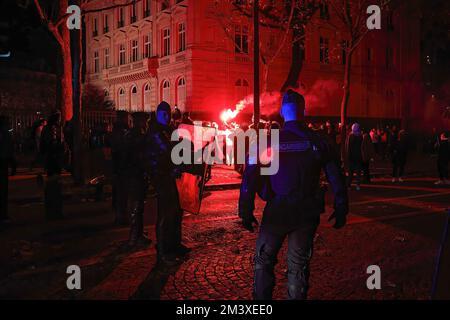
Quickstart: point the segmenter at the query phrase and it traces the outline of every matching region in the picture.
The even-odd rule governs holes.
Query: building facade
[[[115,102],[116,109],[153,111],[159,102],[164,100],[184,111],[190,111],[201,118],[216,118],[224,108],[230,108],[253,92],[253,72],[252,21],[234,12],[226,1],[204,0],[138,0],[131,4],[125,0],[123,5],[108,6],[109,1],[99,0],[92,3],[90,12],[86,16],[86,44],[87,82],[104,91],[107,98]],[[385,11],[383,15],[382,30],[370,31],[356,51],[352,59],[351,80],[351,93],[348,114],[354,117],[399,118],[416,113],[420,118],[420,39],[414,35],[420,31],[417,17],[413,14],[403,15],[396,11]],[[335,18],[331,10],[321,6],[307,29],[305,41],[303,64],[298,83],[298,89],[306,95],[309,114],[321,116],[338,116],[342,95],[342,81],[344,73],[345,54],[342,49],[347,40],[344,33],[330,27]],[[261,48],[269,57],[274,51],[278,53],[268,66],[262,63],[261,81],[267,92],[279,91],[288,75],[291,59],[291,34],[278,52],[277,48],[285,31],[276,31],[261,27]]]

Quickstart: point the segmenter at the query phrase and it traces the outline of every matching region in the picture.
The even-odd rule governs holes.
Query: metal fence
[[[34,150],[33,130],[37,121],[41,119],[47,119],[50,114],[34,110],[14,109],[0,109],[0,116],[8,116],[11,128],[13,131],[16,153],[19,154],[26,154]],[[82,144],[88,144],[92,129],[102,126],[106,123],[112,125],[116,119],[115,111],[98,111],[90,110],[82,113],[81,123],[82,125]]]
[[[8,117],[10,122],[11,128],[17,133],[24,133],[27,129],[31,128],[36,121],[40,119],[46,119],[48,116],[48,114],[39,111],[18,109],[0,109],[0,115],[4,115]],[[82,125],[83,131],[87,130],[101,124],[105,123],[112,124],[115,120],[116,116],[114,111],[98,111],[90,110],[82,112]]]

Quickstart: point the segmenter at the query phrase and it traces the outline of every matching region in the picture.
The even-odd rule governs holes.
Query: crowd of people
[[[164,144],[170,144],[170,132],[182,124],[194,124],[188,112],[183,113],[177,108],[172,109],[166,104],[161,104],[157,111],[150,114],[138,112],[131,115],[124,111],[118,111],[115,123],[111,124],[107,122],[100,123],[88,130],[83,140],[88,150],[89,158],[87,166],[92,169],[87,174],[92,178],[103,174],[109,176],[112,186],[112,199],[116,223],[120,225],[131,224],[130,245],[149,243],[143,234],[142,215],[145,192],[148,188],[148,182],[140,177],[150,177],[150,166],[142,167],[143,159],[153,150],[161,148],[162,160],[154,164],[152,174],[160,176],[162,171],[173,177],[171,164],[170,156],[164,148]],[[341,166],[346,173],[348,188],[354,183],[357,191],[361,190],[361,182],[371,183],[370,169],[375,163],[390,160],[392,167],[392,182],[403,182],[411,148],[411,140],[406,130],[398,130],[396,126],[366,130],[357,123],[347,126],[344,138],[342,127],[327,121],[323,123],[306,123],[307,127],[325,137],[341,156]],[[70,123],[62,124],[59,112],[54,112],[46,119],[38,119],[31,129],[30,144],[34,153],[30,161],[30,169],[37,166],[44,167],[47,177],[45,185],[45,198],[46,214],[48,219],[59,219],[63,217],[63,207],[61,173],[65,170],[71,172],[71,154],[73,146],[73,137]],[[0,197],[1,203],[0,212],[2,221],[7,220],[7,186],[8,167],[12,168],[11,173],[15,172],[16,163],[14,141],[8,118],[2,116],[0,135]],[[428,139],[425,150],[435,153],[439,179],[435,185],[450,185],[448,169],[450,156],[449,137],[448,132],[433,131],[433,135]],[[160,210],[171,211],[164,208],[164,203],[170,207],[170,197],[177,194],[172,180],[158,186],[163,192],[155,191],[161,200]],[[168,219],[168,225],[180,225],[180,216],[177,208],[165,218],[161,218],[158,223],[161,236],[163,239]],[[281,129],[281,124],[276,121],[267,121],[260,124],[269,129]],[[154,130],[158,133],[152,143],[149,138]],[[167,246],[185,250],[180,243]],[[244,130],[253,126],[241,125]],[[241,174],[244,168],[236,165]],[[162,247],[160,252],[168,251]]]
[[[347,190],[355,179],[356,190],[360,191],[362,175],[369,184],[371,180],[370,168],[373,161],[391,160],[392,166],[392,182],[403,182],[411,142],[407,130],[398,130],[396,126],[366,130],[358,122],[344,128],[329,121],[323,124],[306,123],[304,117],[305,104],[303,96],[290,90],[283,97],[281,112],[284,121],[283,125],[275,121],[262,122],[261,126],[271,130],[280,128],[280,166],[278,172],[263,180],[258,173],[258,164],[247,163],[242,171],[242,181],[239,200],[239,216],[245,229],[253,232],[253,226],[257,221],[253,214],[256,192],[267,203],[265,208],[257,243],[254,263],[255,269],[254,297],[258,299],[271,299],[274,280],[273,270],[278,252],[285,237],[289,237],[288,260],[288,298],[293,299],[305,299],[308,291],[309,265],[315,232],[319,222],[319,215],[325,211],[324,196],[320,183],[322,170],[335,193],[334,211],[329,220],[334,221],[334,227],[338,229],[345,225],[349,206]],[[128,245],[131,249],[150,245],[152,241],[145,235],[143,218],[146,195],[151,186],[157,201],[156,242],[157,264],[172,265],[180,263],[192,249],[182,244],[181,230],[183,213],[176,181],[184,171],[192,173],[190,166],[174,164],[170,156],[176,142],[171,140],[172,132],[181,124],[194,124],[188,113],[183,113],[162,101],[154,113],[117,111],[115,122],[111,125],[105,122],[90,129],[85,139],[90,155],[99,152],[104,159],[110,158],[110,180],[112,187],[112,207],[115,217],[115,224],[129,227]],[[38,121],[33,130],[32,140],[36,154],[31,161],[30,168],[42,164],[46,174],[44,193],[46,218],[51,220],[64,218],[62,180],[61,175],[64,170],[71,172],[74,167],[71,162],[74,142],[71,122],[62,125],[60,112],[53,112],[48,119]],[[0,222],[8,221],[8,175],[15,173],[17,164],[14,154],[14,141],[7,117],[0,117]],[[441,132],[433,141],[437,156],[437,166],[439,174],[437,185],[449,184],[448,169],[450,153],[448,132]],[[248,128],[242,124],[241,129]]]
[[[342,165],[347,173],[347,183],[349,187],[352,183],[355,175],[356,190],[360,191],[360,186],[363,176],[366,183],[371,183],[371,178],[370,169],[373,163],[379,163],[388,159],[391,163],[392,169],[392,182],[404,182],[405,170],[409,157],[413,148],[412,138],[405,129],[399,130],[396,125],[388,126],[384,128],[373,128],[369,130],[362,128],[358,122],[346,127],[346,139],[342,138],[342,127],[328,121],[324,124],[320,123],[315,124],[311,123],[307,124],[311,130],[319,132],[328,137],[337,150],[341,150],[342,159],[343,161]],[[436,166],[439,179],[434,183],[437,185],[450,185],[448,171],[448,167],[450,156],[449,141],[449,135],[448,131],[437,132],[434,128],[433,133],[431,137],[427,137],[424,142],[423,151],[436,157]]]

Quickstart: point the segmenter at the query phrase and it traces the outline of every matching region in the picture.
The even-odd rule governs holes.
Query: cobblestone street
[[[58,222],[44,223],[42,204],[38,202],[27,204],[17,202],[13,203],[13,223],[1,232],[6,240],[1,243],[1,264],[9,266],[1,272],[0,297],[70,299],[251,299],[253,277],[252,262],[257,234],[242,229],[237,218],[238,176],[231,169],[223,167],[213,170],[213,178],[207,189],[200,214],[185,216],[183,226],[184,243],[194,249],[184,263],[171,269],[155,268],[156,259],[154,225],[154,199],[147,200],[146,229],[153,242],[150,248],[130,252],[126,250],[127,228],[112,227],[113,218],[108,202],[81,202],[69,199],[66,211],[67,220]],[[434,262],[445,217],[444,210],[450,199],[450,189],[446,187],[434,187],[432,178],[417,172],[402,184],[394,184],[380,173],[372,185],[363,185],[360,192],[350,190],[351,210],[348,226],[341,230],[334,230],[326,221],[332,209],[328,207],[315,238],[315,249],[311,267],[311,282],[310,299],[427,299],[430,293]],[[279,263],[276,268],[277,282],[274,298],[285,299],[286,246],[279,254]],[[65,285],[67,265],[78,264],[82,271],[82,291],[68,291]],[[366,288],[367,267],[374,264],[380,266],[382,274],[382,289],[370,291]],[[256,217],[260,219],[264,202],[257,200]],[[16,186],[29,180],[17,178],[12,184]],[[14,237],[15,231],[25,236],[19,241]],[[326,203],[332,203],[330,193]]]

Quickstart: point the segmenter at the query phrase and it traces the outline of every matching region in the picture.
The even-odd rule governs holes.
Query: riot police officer
[[[277,259],[277,255],[285,238],[288,237],[288,251],[287,255],[288,269],[288,299],[306,299],[309,281],[309,264],[312,254],[314,235],[319,224],[323,203],[320,194],[319,179],[323,168],[335,194],[335,204],[334,211],[329,220],[335,219],[334,228],[342,228],[345,224],[348,211],[348,199],[343,176],[337,164],[337,156],[325,138],[307,128],[303,121],[305,102],[303,96],[290,90],[283,96],[281,112],[285,122],[280,134],[279,149],[279,171],[267,179],[270,191],[264,211],[256,247],[254,262],[254,288],[253,293],[255,299],[271,299],[275,282],[274,269]],[[256,220],[253,214],[254,206],[254,197],[259,187],[260,173],[257,165],[247,165],[243,178],[239,203],[239,215],[245,228],[251,231]]]
[[[127,168],[126,172],[129,180],[128,201],[130,209],[130,224],[129,246],[133,247],[136,245],[148,245],[152,242],[144,235],[143,218],[145,197],[147,190],[147,186],[146,161],[145,157],[146,153],[146,139],[148,115],[144,112],[136,112],[132,114],[133,122],[133,126],[127,135],[127,143],[128,155]]]
[[[127,136],[130,129],[129,124],[130,120],[128,111],[117,111],[116,114],[117,118],[114,124],[111,136],[111,147],[113,174],[112,204],[115,215],[115,223],[118,225],[128,225],[129,220],[127,212],[128,194],[127,160],[128,155],[127,144]]]
[[[47,176],[47,181],[45,187],[45,206],[47,219],[59,219],[63,218],[63,200],[61,175],[64,164],[64,158],[65,146],[64,137],[61,124],[61,113],[58,111],[54,111],[50,116],[47,124],[43,129],[41,136],[41,151],[45,158],[45,169]]]
[[[188,253],[190,249],[181,244],[181,237],[182,211],[179,200],[179,196],[176,184],[176,178],[180,176],[181,171],[179,167],[174,165],[171,159],[171,152],[173,145],[171,141],[172,128],[170,127],[171,113],[171,109],[168,103],[163,101],[158,105],[156,113],[156,122],[150,127],[148,137],[149,149],[148,160],[150,177],[157,193],[157,219],[156,230],[158,262],[165,264],[171,264],[180,262],[180,258]]]

